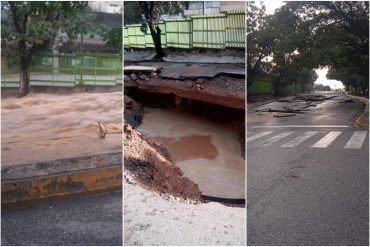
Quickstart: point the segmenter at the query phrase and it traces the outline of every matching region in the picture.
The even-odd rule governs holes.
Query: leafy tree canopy
[[[161,31],[158,25],[158,22],[162,14],[175,14],[182,13],[184,9],[188,7],[189,3],[188,1],[156,1],[158,2],[150,1],[139,1],[134,3],[132,2],[125,2],[124,9],[125,16],[124,17],[125,25],[135,23],[139,23],[136,21],[141,20],[142,26],[141,30],[146,33],[149,31],[153,39],[156,51],[156,57],[161,59],[164,55],[161,45],[161,39],[160,35]]]
[[[326,1],[293,1],[285,4],[272,15],[263,14],[264,7],[258,8],[254,3],[250,4],[247,21],[251,24],[247,32],[248,56],[248,78],[252,78],[249,84],[253,82],[253,65],[264,66],[263,60],[258,64],[259,58],[271,57],[268,63],[277,83],[290,83],[295,80],[302,81],[302,71],[311,70],[311,81],[316,77],[312,69],[326,66],[330,68],[328,78],[340,80],[347,85],[361,86],[368,89],[369,67],[368,47],[369,19],[369,2],[360,2],[340,1],[336,2]]]
[[[88,2],[72,2],[50,1],[41,2],[33,1],[10,1],[1,3],[1,7],[6,13],[10,20],[2,22],[2,44],[3,54],[9,58],[13,58],[13,63],[20,65],[20,84],[19,93],[21,97],[29,93],[29,69],[34,51],[40,48],[52,45],[54,46],[61,42],[63,37],[60,33],[70,33],[70,21],[81,11],[88,8]]]

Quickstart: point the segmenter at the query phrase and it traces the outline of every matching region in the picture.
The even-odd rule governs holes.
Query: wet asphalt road
[[[89,245],[122,246],[122,191],[116,192],[109,192],[91,195],[75,196],[68,198],[63,198],[44,200],[36,202],[17,205],[2,206],[1,219],[1,245],[44,245],[48,246],[59,245],[65,245],[69,246],[78,245]]]
[[[368,132],[360,149],[352,149],[344,148],[355,132],[360,130],[352,127],[350,123],[354,116],[362,110],[362,104],[358,102],[352,103],[339,103],[339,99],[332,99],[320,104],[310,112],[292,117],[282,118],[274,118],[268,121],[258,123],[248,124],[248,137],[266,131],[272,131],[262,137],[248,142],[247,155],[247,237],[248,245],[369,245],[369,137]],[[318,148],[310,147],[334,130],[340,135],[325,148]],[[302,135],[308,131],[316,131],[313,136],[294,147],[281,147],[286,143]],[[292,133],[272,143],[270,138],[287,131]],[[343,93],[336,93],[340,99],[346,98]],[[290,125],[305,125],[305,127],[285,127]],[[316,125],[341,125],[336,127],[318,126]]]

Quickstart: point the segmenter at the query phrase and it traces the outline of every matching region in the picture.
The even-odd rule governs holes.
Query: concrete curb
[[[122,188],[122,152],[111,152],[79,157],[70,158],[16,165],[3,165],[1,169],[2,173],[1,190],[1,194],[2,204],[15,203],[34,200],[51,197],[72,195],[73,194]]]
[[[355,126],[358,127],[367,129],[369,128],[369,124],[363,123],[360,121],[366,116],[364,116],[366,111],[369,111],[369,100],[365,98],[351,95],[349,94],[345,91],[345,93],[348,97],[353,98],[360,101],[365,104],[365,106],[364,110],[355,120]]]

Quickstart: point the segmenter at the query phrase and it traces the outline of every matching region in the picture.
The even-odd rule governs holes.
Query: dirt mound
[[[184,199],[199,200],[201,194],[197,185],[187,178],[183,177],[183,174],[179,168],[174,165],[168,153],[164,147],[148,139],[138,132],[132,129],[131,125],[125,124],[123,137],[124,141],[124,174],[127,180],[137,183],[149,190],[162,194],[169,194]]]

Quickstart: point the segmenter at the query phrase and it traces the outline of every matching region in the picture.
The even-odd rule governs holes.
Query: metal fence
[[[246,29],[245,31],[246,24],[245,13],[237,12],[229,12],[227,17],[226,20],[226,28],[225,33],[226,37],[225,44],[226,47],[238,47],[242,48],[245,47],[245,41]]]
[[[193,47],[206,48],[214,48],[221,49],[225,48],[225,41],[226,33],[225,35],[226,27],[226,18],[227,18],[225,14],[219,14],[215,15],[207,16],[209,15],[196,16],[192,18],[193,26]]]
[[[192,30],[192,20],[189,18],[176,18],[178,19],[173,19],[165,20],[166,34],[166,41],[167,47],[184,48],[192,48],[192,40],[193,42],[192,35],[193,35]]]
[[[122,84],[122,64],[121,59],[118,55],[112,54],[65,54],[55,55],[44,53],[34,54],[30,70],[30,86],[37,86],[71,87],[82,85],[113,86],[120,84]],[[1,87],[18,87],[20,79],[19,76],[19,67],[15,66],[7,66],[4,60],[2,58],[1,75]]]
[[[191,48],[204,48],[223,49],[228,47],[233,48],[241,48],[245,47],[245,13],[241,11],[234,11],[225,13],[208,15],[194,16],[190,18],[181,18],[164,20],[159,23],[159,27],[161,30],[161,40],[163,48],[169,47],[190,49]],[[154,43],[149,31],[145,33],[141,31],[141,24],[125,25],[123,29],[124,37],[124,48],[150,48],[154,47]]]

